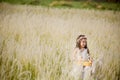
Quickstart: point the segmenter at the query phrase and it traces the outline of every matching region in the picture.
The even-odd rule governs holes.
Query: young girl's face
[[[85,47],[87,43],[87,40],[86,39],[82,39],[80,43],[80,47],[82,48],[86,48]]]

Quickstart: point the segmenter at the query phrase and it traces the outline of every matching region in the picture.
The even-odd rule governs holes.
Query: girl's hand
[[[92,60],[90,58],[88,61],[84,61],[82,58],[82,56],[78,61],[79,66],[80,65],[87,66],[91,66],[92,64]]]
[[[93,61],[94,60],[90,57],[88,61],[84,62],[84,64],[82,65],[87,66],[91,66]]]
[[[90,61],[85,61],[83,64],[83,66],[91,66],[92,64],[92,62]]]

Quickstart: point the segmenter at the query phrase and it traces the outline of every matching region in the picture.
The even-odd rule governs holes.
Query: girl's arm
[[[89,61],[93,62],[93,59],[90,55],[89,53]]]
[[[72,57],[73,61],[76,61],[76,54],[78,49],[76,48],[75,48],[72,54]]]

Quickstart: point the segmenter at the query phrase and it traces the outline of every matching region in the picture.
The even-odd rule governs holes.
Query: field
[[[0,80],[73,80],[73,77],[69,74],[72,67],[72,60],[71,62],[72,54],[73,50],[75,46],[75,41],[76,39],[79,34],[84,34],[87,36],[88,40],[88,46],[90,50],[90,53],[94,60],[98,59],[102,57],[104,58],[104,64],[101,70],[96,73],[97,76],[105,75],[104,76],[101,80],[119,80],[120,70],[120,35],[119,36],[120,28],[120,13],[119,11],[115,11],[105,10],[104,11],[98,10],[78,9],[60,8],[61,9],[55,8],[50,8],[39,6],[17,5],[13,5],[6,3],[0,3]]]

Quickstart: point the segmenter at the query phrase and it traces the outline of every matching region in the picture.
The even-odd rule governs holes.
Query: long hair
[[[80,44],[82,39],[80,38],[83,38],[88,39],[84,36],[86,35],[79,35],[76,40],[76,48],[82,49],[81,48]],[[87,42],[84,48],[87,49],[88,54],[90,54],[89,50],[87,46]]]

